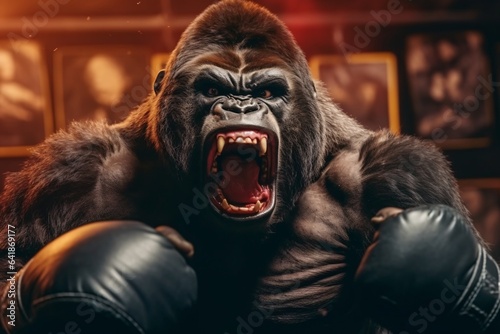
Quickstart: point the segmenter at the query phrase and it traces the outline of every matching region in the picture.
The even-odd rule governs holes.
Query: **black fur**
[[[7,223],[17,227],[17,256],[20,266],[45,244],[74,227],[94,221],[112,219],[137,219],[153,226],[171,224],[195,243],[196,256],[192,264],[198,272],[200,288],[199,317],[192,322],[193,332],[236,332],[240,320],[260,311],[266,320],[257,330],[285,333],[376,333],[380,329],[358,311],[351,298],[350,283],[358,262],[373,233],[369,220],[379,209],[388,206],[407,208],[425,203],[448,204],[467,214],[458,197],[455,183],[447,163],[437,150],[412,138],[369,132],[339,110],[332,102],[322,84],[311,79],[306,59],[287,29],[274,15],[250,2],[226,0],[209,7],[184,33],[166,68],[165,77],[157,95],[152,95],[121,124],[110,126],[98,123],[74,124],[68,132],[60,132],[38,147],[20,172],[9,175],[0,202],[1,233],[6,236]],[[280,141],[277,208],[267,223],[268,233],[264,239],[218,232],[203,227],[204,220],[217,219],[217,215],[202,213],[195,218],[203,230],[183,225],[178,205],[193,198],[192,188],[201,187],[198,178],[203,133],[211,126],[208,110],[202,108],[192,83],[206,64],[215,64],[228,70],[253,71],[268,67],[279,68],[285,72],[290,85],[285,107],[271,116],[279,126]],[[6,255],[1,254],[0,267],[5,268]],[[6,252],[6,239],[1,239],[0,248]]]

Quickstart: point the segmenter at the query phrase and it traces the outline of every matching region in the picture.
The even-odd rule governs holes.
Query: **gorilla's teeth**
[[[244,139],[241,137],[239,137],[236,139],[236,143],[244,143]]]
[[[220,155],[222,152],[225,144],[225,140],[224,137],[220,136],[217,139],[217,153]]]
[[[258,200],[254,206],[253,211],[257,213],[259,212],[262,206],[261,202]]]
[[[236,141],[232,138],[229,138],[229,143],[233,143]]]
[[[224,210],[228,210],[232,208],[231,207],[226,199],[223,199],[222,203],[221,203]]]
[[[266,137],[262,137],[260,141],[260,155],[262,156],[266,154],[267,150],[267,139]]]
[[[250,144],[252,144],[252,139],[250,138],[246,138],[245,141],[245,143]]]
[[[257,143],[257,139],[255,139],[257,138],[253,139],[252,143],[256,145]]]

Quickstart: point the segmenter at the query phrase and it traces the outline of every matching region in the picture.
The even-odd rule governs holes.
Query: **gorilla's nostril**
[[[216,121],[240,121],[247,120],[250,122],[257,122],[264,121],[266,117],[269,113],[269,109],[267,105],[257,99],[254,99],[250,97],[237,99],[232,97],[222,97],[214,102],[210,110],[211,115],[217,118]]]
[[[211,112],[212,112],[213,115],[219,116],[221,120],[227,120],[228,118],[227,114],[226,116],[226,111],[224,105],[224,103],[216,103],[213,107]]]
[[[246,113],[255,111],[259,109],[259,106],[255,103],[249,103],[249,104],[242,106],[242,108],[241,109],[243,113]]]

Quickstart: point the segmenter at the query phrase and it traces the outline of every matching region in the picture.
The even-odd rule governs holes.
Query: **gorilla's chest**
[[[227,264],[216,263],[217,269],[223,271],[227,265],[225,273],[219,273],[221,281],[210,279],[211,283],[200,286],[201,302],[204,307],[212,307],[210,311],[212,319],[224,319],[225,333],[252,332],[256,333],[267,330],[282,333],[308,332],[313,333],[357,333],[366,323],[359,315],[354,322],[353,314],[357,314],[356,306],[351,297],[351,284],[355,270],[367,242],[369,233],[361,228],[363,222],[370,226],[361,215],[359,208],[359,181],[353,179],[353,170],[342,169],[341,165],[352,156],[344,155],[333,161],[319,180],[308,188],[300,199],[290,221],[282,224],[262,248],[240,258],[236,251],[226,255],[225,261],[231,260]],[[233,276],[229,273],[236,265],[243,274]]]

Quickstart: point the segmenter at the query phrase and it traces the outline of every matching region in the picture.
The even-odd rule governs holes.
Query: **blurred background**
[[[344,1],[322,0],[258,0],[287,24],[309,61],[313,75],[324,82],[335,101],[349,114],[371,129],[388,128],[394,132],[416,135],[439,146],[448,158],[460,185],[464,200],[479,230],[491,245],[495,256],[500,259],[500,36],[500,1],[494,0],[356,0]],[[89,119],[119,122],[150,93],[155,75],[165,63],[187,25],[214,0],[62,0],[16,1],[0,0],[0,190],[3,186],[5,173],[19,170],[32,147],[54,132],[67,128],[72,121]]]

